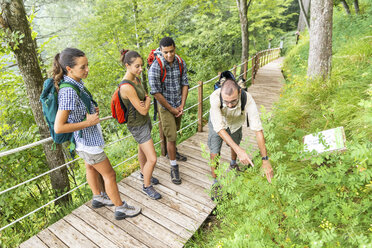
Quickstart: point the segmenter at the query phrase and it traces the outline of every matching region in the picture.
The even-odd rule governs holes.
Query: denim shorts
[[[144,125],[140,126],[127,126],[128,129],[131,133],[138,144],[142,144],[146,142],[151,139],[151,133],[152,127],[151,120],[148,120]]]
[[[214,130],[210,119],[209,118],[208,127],[209,130],[208,135],[208,146],[210,150],[210,153],[217,154],[219,154],[221,149],[223,140]],[[236,144],[239,145],[242,139],[242,127],[240,127],[237,131],[232,134],[231,133],[229,128],[226,130]]]
[[[76,152],[86,163],[90,165],[94,165],[99,163],[105,160],[107,157],[105,153],[105,152],[100,153],[98,154],[94,154],[88,153],[84,151],[76,151]]]

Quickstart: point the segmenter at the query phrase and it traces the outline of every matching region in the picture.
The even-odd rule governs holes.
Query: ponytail
[[[83,57],[86,55],[81,50],[74,48],[65,48],[61,53],[57,53],[54,58],[52,71],[52,75],[56,89],[59,90],[59,85],[58,87],[59,82],[63,79],[63,75],[67,74],[66,66],[67,67],[68,66],[72,68],[76,65],[76,61],[75,61],[77,57]]]
[[[138,52],[131,50],[129,50],[121,49],[120,54],[120,60],[124,67],[125,65],[126,64],[131,65],[137,57],[142,59],[142,58]]]
[[[60,55],[60,53],[57,53],[54,58],[53,64],[52,75],[54,82],[55,87],[59,92],[59,83],[62,79],[64,74],[64,71],[59,61]]]

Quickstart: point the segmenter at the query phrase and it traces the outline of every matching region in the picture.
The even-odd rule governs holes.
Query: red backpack
[[[166,69],[163,62],[164,59],[161,52],[159,48],[151,50],[151,51],[148,56],[147,61],[147,68],[149,69],[153,63],[155,59],[157,60],[160,66],[161,72],[161,82],[164,83],[166,76]],[[178,61],[181,78],[182,78],[183,67],[183,63],[181,58],[180,56],[176,54],[175,57],[177,60]]]
[[[120,83],[112,96],[111,102],[111,106],[112,116],[114,118],[118,121],[119,124],[122,124],[127,123],[128,119],[128,110],[124,104],[121,98],[120,93],[120,89],[122,85],[127,84],[131,85],[133,87],[128,81],[125,80]]]

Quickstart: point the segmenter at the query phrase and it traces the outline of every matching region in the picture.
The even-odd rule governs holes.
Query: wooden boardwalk
[[[142,182],[137,171],[118,183],[119,190],[122,198],[132,205],[138,205],[142,207],[142,213],[136,217],[118,221],[114,220],[114,207],[105,207],[94,210],[91,206],[91,201],[76,209],[71,213],[31,238],[20,245],[21,248],[74,247],[80,248],[85,247],[152,247],[156,248],[167,247],[182,247],[206,219],[215,207],[215,203],[211,201],[208,192],[212,183],[210,172],[207,162],[201,155],[201,143],[207,144],[207,125],[202,132],[195,135],[178,145],[179,151],[188,157],[187,162],[179,162],[182,185],[176,185],[171,182],[169,172],[170,168],[168,160],[163,157],[159,158],[153,175],[160,180],[160,184],[154,187],[163,195],[159,201],[152,200],[142,193]],[[280,68],[281,58],[263,67],[259,70],[254,84],[248,90],[256,101],[257,106],[263,105],[270,111],[272,103],[278,99],[283,79]],[[253,132],[244,127],[243,144],[257,146]],[[227,161],[230,155],[229,148],[224,144],[222,151],[222,159]]]

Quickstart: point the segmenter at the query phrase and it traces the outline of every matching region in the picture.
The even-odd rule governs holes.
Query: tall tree
[[[328,77],[331,71],[332,51],[332,26],[333,4],[333,0],[312,0],[311,4],[310,33],[310,43],[308,63],[308,69],[307,74],[309,78],[317,77],[320,76],[324,78]]]
[[[302,31],[305,29],[305,24],[308,29],[309,29],[310,26],[308,22],[308,19],[310,7],[310,0],[298,0],[300,8],[300,13],[299,17],[297,30],[301,32]]]
[[[359,4],[358,0],[354,0],[354,6],[356,15],[357,14],[359,14]]]
[[[248,20],[247,16],[249,7],[252,1],[253,0],[249,0],[249,2],[246,1],[248,0],[236,0],[239,13],[240,20],[241,32],[242,48],[241,63],[242,63],[249,58],[249,29]],[[244,66],[242,64],[241,71],[245,70],[244,69]]]
[[[350,15],[351,14],[349,6],[346,1],[347,0],[341,0],[341,2],[347,14]]]
[[[43,85],[43,76],[39,64],[36,49],[36,41],[32,39],[29,23],[26,16],[24,5],[22,0],[0,0],[1,15],[0,16],[0,24],[4,31],[8,37],[8,44],[12,50],[16,58],[19,70],[23,78],[26,88],[29,101],[34,117],[36,123],[39,129],[41,138],[46,138],[50,136],[48,127],[44,120],[41,104],[39,100]],[[66,167],[50,173],[52,187],[55,191],[56,196],[70,188]],[[56,149],[52,149],[53,144],[50,142],[43,145],[44,150],[49,168],[52,169],[64,163],[64,158],[61,145],[57,145]],[[59,203],[67,202],[71,197],[67,196],[60,199]]]

